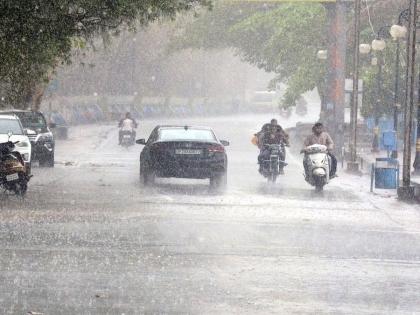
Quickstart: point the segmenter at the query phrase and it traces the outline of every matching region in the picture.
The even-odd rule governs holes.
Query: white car
[[[31,164],[31,144],[27,135],[25,135],[24,130],[20,121],[18,117],[14,115],[0,115],[0,143],[8,142],[9,138],[9,133],[11,133],[10,141],[14,142],[18,141],[15,146],[15,150],[21,154],[25,164],[28,174],[30,174]]]

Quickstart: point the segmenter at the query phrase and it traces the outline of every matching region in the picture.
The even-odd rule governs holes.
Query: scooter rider
[[[315,144],[326,145],[331,162],[330,174],[330,178],[333,178],[337,176],[336,174],[337,166],[337,161],[336,157],[331,153],[334,147],[334,143],[330,135],[326,132],[324,127],[322,123],[319,122],[314,124],[312,128],[312,134],[305,139],[304,144],[305,147]],[[307,176],[307,170],[304,162],[305,173]]]
[[[121,119],[119,122],[118,127],[120,128],[119,133],[119,145],[121,145],[123,133],[128,131],[131,132],[133,140],[136,136],[136,131],[133,129],[137,128],[137,122],[131,116],[130,112],[128,112],[125,114],[125,118]]]
[[[284,143],[287,146],[289,146],[289,136],[278,123],[276,119],[272,119],[270,124],[265,124],[260,132],[257,134],[258,138],[258,145],[260,149],[260,153],[258,157],[258,162],[260,166],[259,169],[260,173],[262,170],[262,161],[269,159],[270,154],[270,150],[263,145],[268,144],[280,144]],[[283,173],[283,169],[281,166],[280,172]]]

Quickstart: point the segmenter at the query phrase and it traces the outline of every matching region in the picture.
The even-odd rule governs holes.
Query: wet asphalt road
[[[72,128],[69,141],[60,141],[57,145],[57,163],[54,169],[35,168],[27,199],[2,198],[0,214],[0,314],[25,314],[31,311],[47,314],[227,313],[252,314],[420,314],[420,210],[418,206],[399,203],[388,193],[368,194],[369,180],[340,173],[340,177],[330,184],[320,196],[303,180],[300,156],[289,152],[286,173],[276,185],[268,185],[257,172],[256,160],[257,150],[250,143],[250,136],[271,116],[255,115],[232,119],[190,119],[193,123],[213,126],[220,139],[230,139],[228,189],[223,195],[210,191],[206,181],[163,179],[151,188],[140,187],[138,179],[138,158],[141,146],[126,150],[117,146],[117,130],[112,126],[89,126]],[[148,121],[141,124],[138,137],[149,133],[158,121]]]

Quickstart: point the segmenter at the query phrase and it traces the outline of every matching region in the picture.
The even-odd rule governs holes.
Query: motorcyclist
[[[260,173],[262,170],[262,165],[263,161],[269,159],[270,153],[270,149],[264,145],[271,144],[280,144],[284,143],[287,146],[289,146],[289,136],[278,123],[276,119],[272,119],[270,124],[265,124],[260,132],[257,134],[258,138],[258,145],[260,149],[260,153],[258,157],[258,162],[260,166],[259,169]],[[281,175],[283,172],[283,166],[281,166],[280,171]]]
[[[123,134],[126,132],[131,132],[132,136],[132,139],[135,139],[136,135],[136,131],[133,129],[137,128],[137,122],[131,116],[130,112],[128,112],[125,114],[125,118],[121,119],[119,122],[118,127],[120,128],[119,133],[119,145],[121,145]]]
[[[319,122],[314,124],[312,128],[312,134],[307,137],[304,142],[305,147],[315,144],[326,145],[331,162],[330,174],[330,178],[333,178],[337,176],[336,174],[337,166],[337,161],[336,157],[331,153],[334,148],[334,143],[330,135],[326,132],[324,127],[322,123]],[[307,170],[304,162],[305,174],[307,174]]]

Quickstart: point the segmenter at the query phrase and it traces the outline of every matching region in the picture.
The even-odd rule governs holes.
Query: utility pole
[[[394,99],[393,126],[394,124],[395,138],[397,144],[398,142],[398,122],[399,100],[399,95],[400,65],[400,41],[398,38],[397,41],[396,55],[395,66],[395,72],[394,93]],[[398,150],[397,145],[396,147],[392,152],[392,158],[397,159],[398,157]]]
[[[361,0],[355,0],[355,4],[354,31],[354,39],[353,62],[353,91],[352,95],[351,118],[350,125],[351,129],[350,142],[350,160],[347,164],[347,170],[351,172],[359,172],[359,165],[357,162],[357,128],[358,106],[358,99],[359,64],[359,53],[360,31],[360,12]]]
[[[413,164],[414,170],[413,174],[418,175],[420,174],[420,71],[419,69],[418,85],[417,106],[416,105],[417,111],[417,131],[416,144],[415,159]]]
[[[328,53],[328,65],[326,91],[325,110],[325,123],[330,132],[335,135],[334,140],[336,144],[336,154],[340,154],[341,150],[344,145],[344,123],[345,73],[346,45],[346,7],[347,5],[345,0],[338,0],[334,3],[324,3],[327,10],[327,14],[329,22],[328,30],[329,34]]]
[[[390,32],[394,32],[392,36],[396,42],[396,48],[395,71],[394,94],[394,106],[393,121],[396,141],[398,144],[398,124],[399,126],[398,117],[400,106],[399,84],[400,82],[400,51],[401,41],[406,35],[405,28],[402,27],[404,19],[408,23],[409,13],[409,9],[404,9],[406,10],[401,11],[398,17],[398,24],[391,27]],[[398,157],[398,150],[397,145],[392,152],[392,158],[397,159]]]
[[[411,172],[411,141],[412,125],[414,106],[415,70],[416,42],[416,32],[417,10],[417,0],[410,0],[409,13],[409,30],[407,48],[407,59],[405,100],[404,117],[404,122],[405,126],[404,131],[403,169],[403,185],[398,190],[398,196],[400,199],[407,200],[414,199],[414,186],[411,185],[410,170]]]

